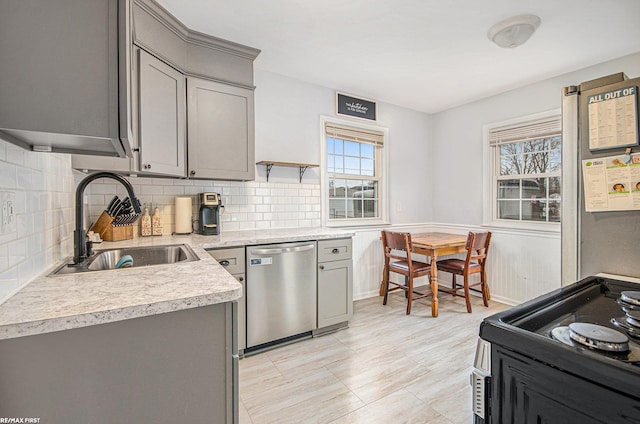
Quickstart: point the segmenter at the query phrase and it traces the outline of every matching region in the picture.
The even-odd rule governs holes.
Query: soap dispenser
[[[158,207],[156,205],[156,207],[153,214],[151,218],[151,227],[152,225],[151,231],[152,235],[157,236],[161,236],[162,234],[162,228],[160,212]]]
[[[141,216],[140,220],[141,232],[141,236],[150,236],[152,235],[152,231],[151,216],[149,215],[149,211],[145,203],[142,216]]]

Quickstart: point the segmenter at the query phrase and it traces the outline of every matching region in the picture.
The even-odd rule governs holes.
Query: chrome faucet
[[[111,178],[121,183],[127,191],[132,205],[136,214],[141,214],[140,203],[136,197],[132,186],[128,180],[117,174],[109,172],[98,172],[89,175],[80,182],[76,190],[76,227],[74,233],[74,256],[73,260],[75,264],[81,263],[90,255],[91,247],[90,243],[86,239],[86,233],[83,222],[83,204],[84,190],[89,183],[99,178]]]

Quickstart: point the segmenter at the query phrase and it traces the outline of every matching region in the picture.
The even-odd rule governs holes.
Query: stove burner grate
[[[626,335],[616,330],[606,327],[594,324],[586,323],[571,323],[569,326],[569,337],[574,341],[584,346],[608,352],[625,352],[629,351],[629,340]]]
[[[551,338],[569,346],[586,348],[591,351],[596,352],[601,355],[617,360],[634,365],[640,365],[640,346],[636,343],[627,343],[627,350],[612,351],[608,351],[583,344],[574,339],[570,336],[571,331],[569,326],[559,326],[552,329],[550,333]],[[618,334],[618,339],[623,340],[620,336],[627,337],[620,332],[606,327],[598,326]],[[616,322],[616,326],[620,326]]]
[[[620,295],[620,300],[625,303],[637,306],[640,306],[640,291],[622,291]]]

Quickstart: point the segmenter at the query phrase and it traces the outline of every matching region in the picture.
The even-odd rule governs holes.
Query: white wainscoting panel
[[[389,226],[377,228],[357,229],[353,242],[354,276],[354,300],[378,296],[382,269],[384,263],[380,232],[382,228],[398,231],[409,231],[413,233],[436,231],[465,234],[469,231],[492,231],[492,239],[487,270],[492,299],[506,304],[515,305],[531,299],[560,287],[561,276],[560,271],[561,261],[560,234],[518,231],[493,228],[452,226],[450,225],[427,224],[406,226]],[[450,274],[439,274],[440,285],[447,284],[450,280]]]

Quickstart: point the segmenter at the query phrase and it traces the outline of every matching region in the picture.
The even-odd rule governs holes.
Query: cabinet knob
[[[324,270],[325,266],[324,268],[324,265],[320,265],[319,268],[320,270]]]
[[[219,262],[221,264],[219,265],[225,266],[223,267],[229,266],[230,262],[227,260],[223,260]]]
[[[144,164],[143,167],[145,169],[151,169],[151,165],[149,164]]]
[[[238,279],[241,283],[242,281],[243,283],[244,279],[243,277],[239,277]]]
[[[191,170],[190,173],[190,175],[195,175],[196,174],[195,170]]]
[[[333,254],[337,254],[339,253],[339,249],[338,248],[334,248],[333,250],[332,248],[332,252]]]

